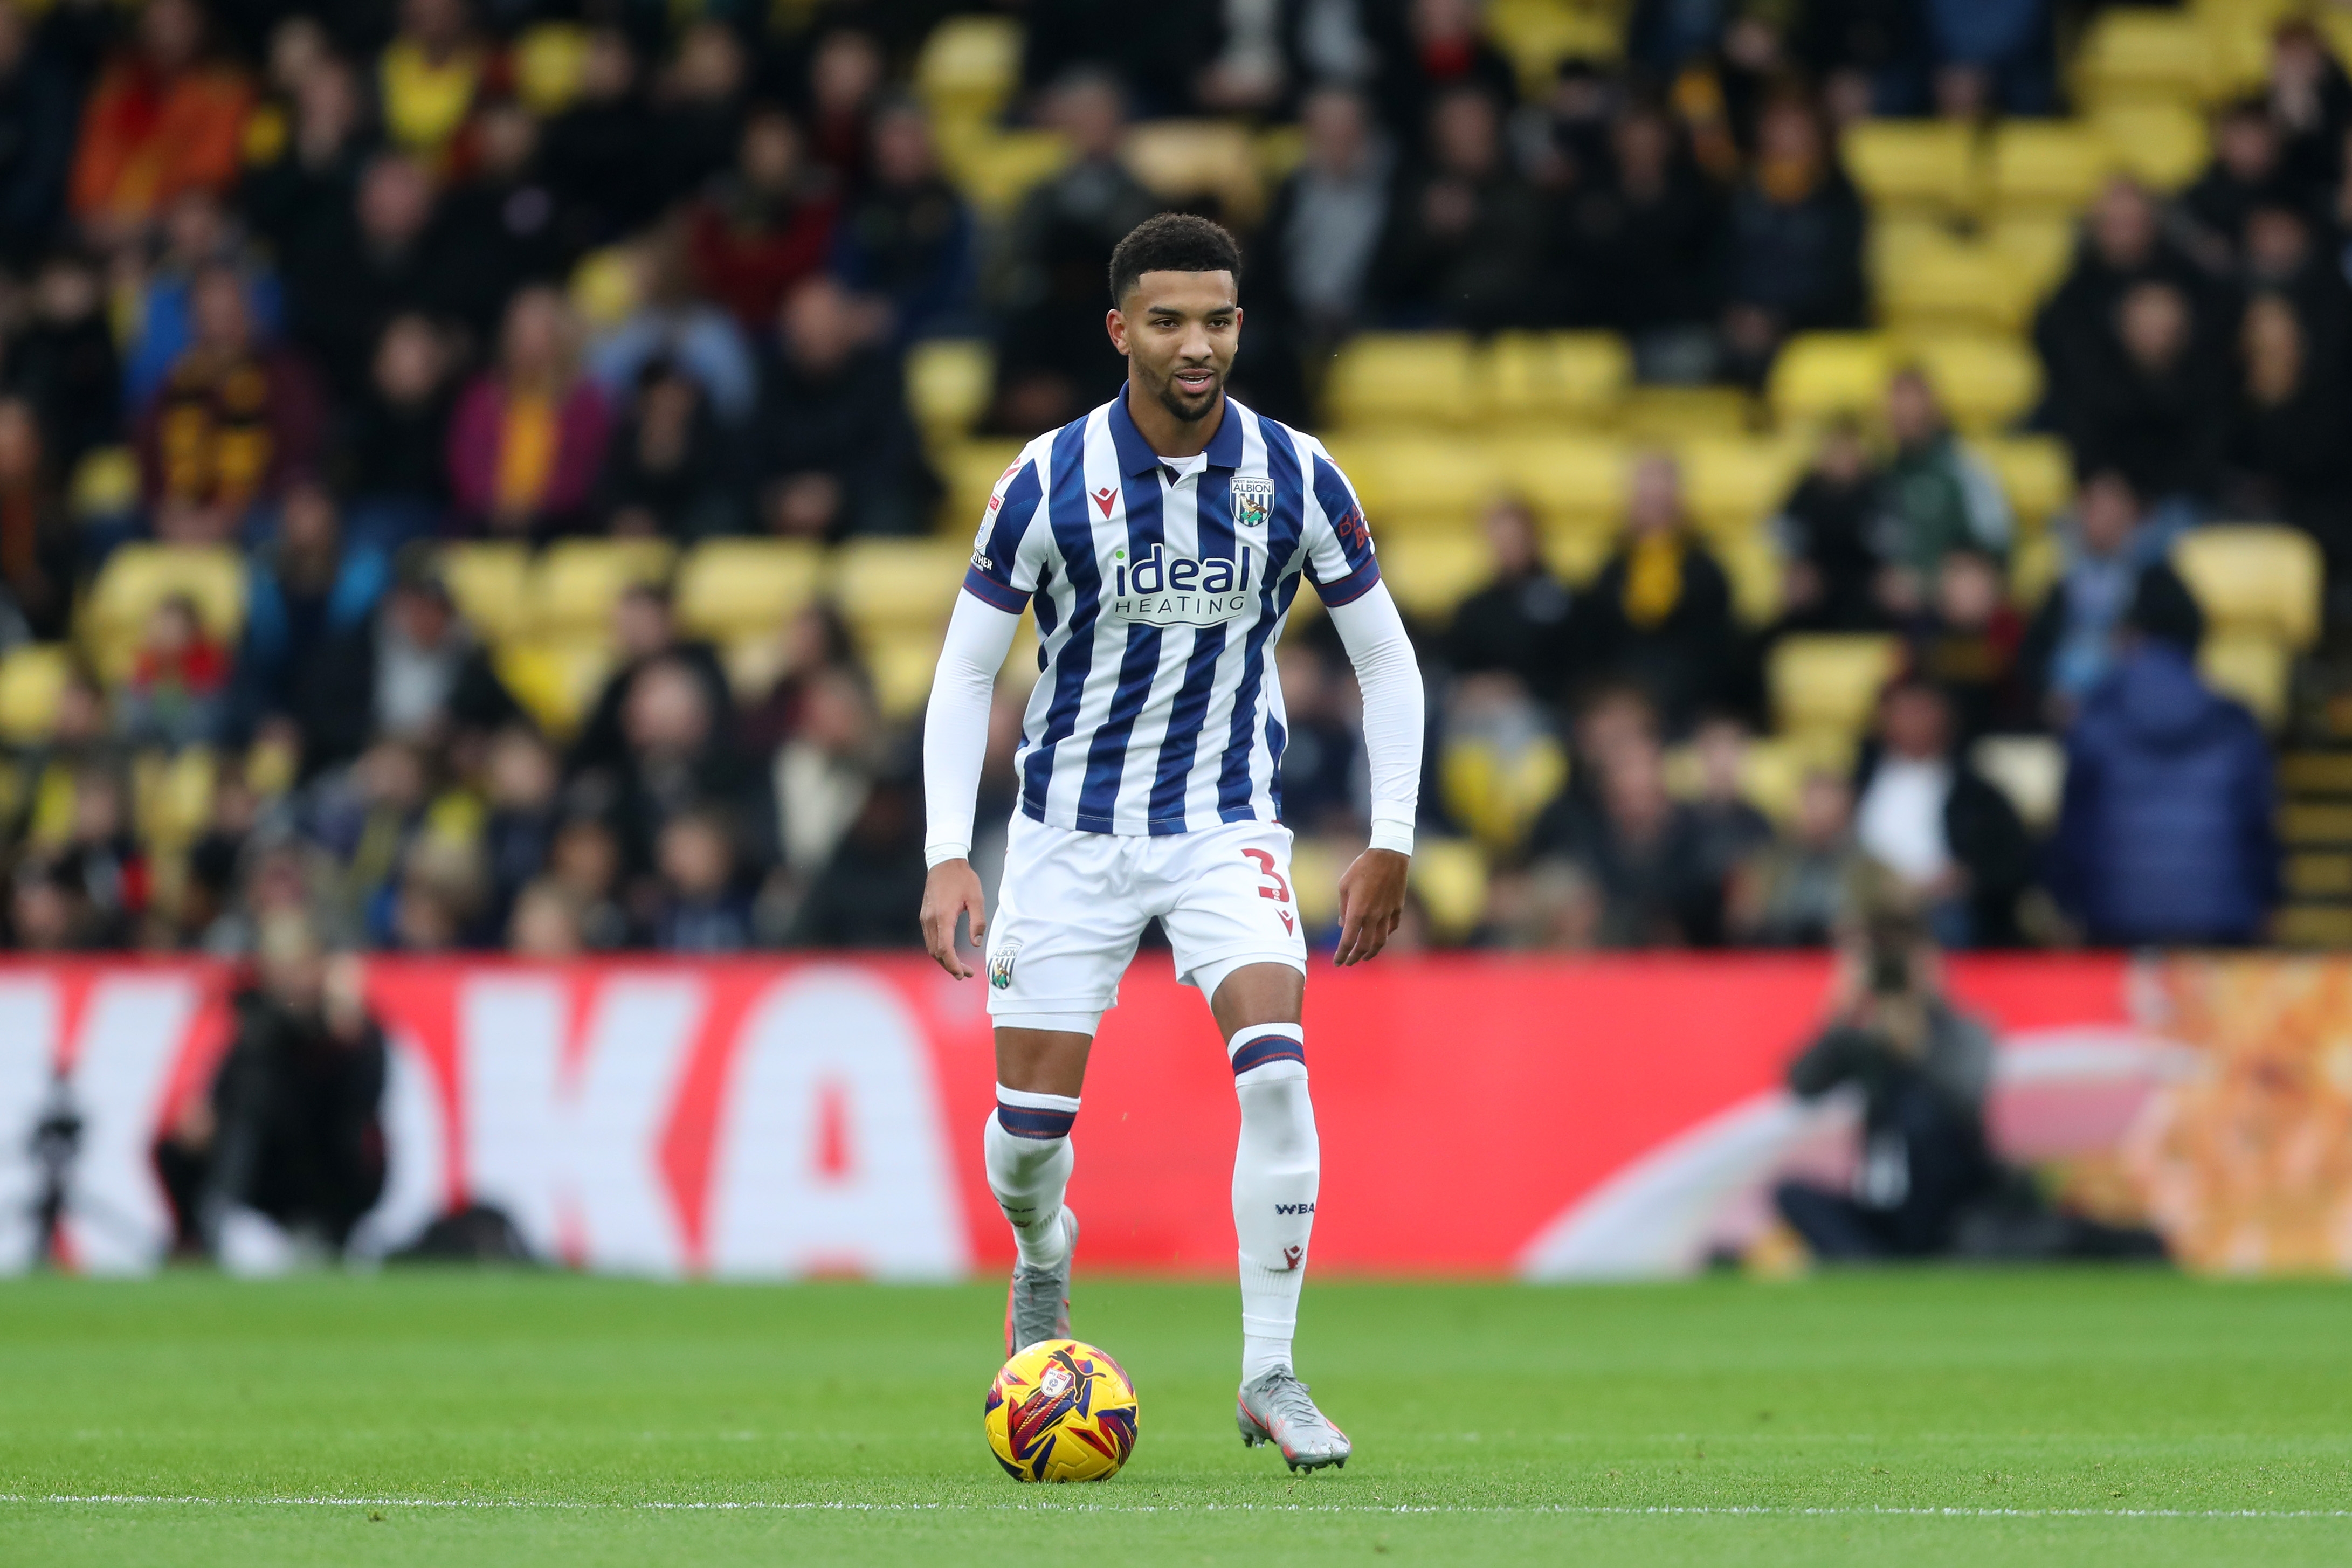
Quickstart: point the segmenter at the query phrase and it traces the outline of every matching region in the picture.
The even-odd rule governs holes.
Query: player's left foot
[[[1078,1227],[1075,1213],[1065,1204],[1059,1217],[1066,1236],[1065,1249],[1058,1268],[1037,1268],[1015,1259],[1008,1296],[1005,1324],[1007,1357],[1045,1340],[1070,1337],[1068,1285]]]
[[[1327,1465],[1342,1468],[1352,1451],[1349,1437],[1319,1411],[1309,1396],[1309,1389],[1288,1368],[1277,1368],[1241,1385],[1237,1397],[1237,1421],[1245,1448],[1271,1442],[1277,1447],[1292,1471],[1313,1470]]]

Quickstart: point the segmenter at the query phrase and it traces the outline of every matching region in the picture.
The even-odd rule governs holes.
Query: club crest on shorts
[[[988,979],[992,988],[1001,990],[1008,988],[1011,983],[1015,962],[1023,945],[1018,938],[1008,938],[995,946],[989,956],[987,966]]]
[[[1268,524],[1274,496],[1274,484],[1269,478],[1236,476],[1230,483],[1232,512],[1235,527],[1240,529],[1261,529]]]

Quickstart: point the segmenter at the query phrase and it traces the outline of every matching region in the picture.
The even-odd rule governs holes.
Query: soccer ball
[[[1124,1466],[1136,1442],[1139,1410],[1137,1394],[1123,1369],[1102,1351],[1072,1339],[1043,1341],[1017,1354],[997,1373],[984,1403],[984,1427],[992,1449],[1003,1469],[1017,1480],[1065,1482],[1108,1479]]]

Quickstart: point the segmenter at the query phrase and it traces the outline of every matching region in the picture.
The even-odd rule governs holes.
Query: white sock
[[[1055,1267],[1065,1260],[1066,1238],[1061,1218],[1064,1193],[1075,1161],[1069,1133],[1081,1102],[1077,1098],[1016,1091],[997,1085],[998,1106],[984,1125],[984,1164],[990,1187],[1012,1227],[1022,1260],[1034,1267]]]
[[[1244,1335],[1244,1382],[1292,1364],[1292,1344],[1319,1180],[1319,1149],[1308,1092],[1301,1029],[1294,1024],[1253,1026],[1237,1031],[1228,1045],[1242,1115],[1232,1193],[1239,1254]]]

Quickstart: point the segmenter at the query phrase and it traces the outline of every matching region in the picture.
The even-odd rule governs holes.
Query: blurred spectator
[[[68,632],[76,585],[77,540],[55,474],[48,462],[36,410],[21,396],[0,397],[0,585],[33,637],[45,641],[61,640]]]
[[[1458,674],[1501,671],[1516,676],[1528,693],[1546,704],[1559,699],[1571,676],[1571,593],[1545,563],[1535,517],[1523,499],[1506,497],[1486,507],[1483,525],[1493,569],[1492,580],[1456,604],[1444,643],[1445,658]]]
[[[1321,88],[1308,94],[1300,108],[1303,161],[1280,184],[1260,230],[1243,292],[1250,318],[1235,374],[1251,391],[1253,404],[1276,417],[1304,422],[1310,416],[1301,367],[1318,360],[1360,322],[1367,309],[1372,269],[1387,222],[1394,159],[1384,141],[1376,135],[1364,99],[1345,88]]]
[[[579,906],[570,894],[557,883],[542,878],[524,887],[514,902],[507,930],[507,949],[516,956],[553,961],[578,958],[586,953]]]
[[[2245,257],[2237,280],[2249,295],[2275,294],[2289,305],[2296,317],[2312,360],[2339,373],[2352,339],[2352,291],[2336,256],[2327,253],[2314,238],[2312,216],[2305,209],[2282,205],[2258,206],[2247,219]]]
[[[668,194],[695,192],[737,159],[745,132],[745,92],[747,68],[743,47],[734,29],[725,22],[705,17],[686,26],[672,59],[654,85],[654,156],[649,171],[656,183],[656,205]]]
[[[852,191],[863,184],[867,174],[877,109],[885,77],[886,61],[872,35],[845,26],[826,33],[813,50],[808,75],[807,120],[814,161],[830,171],[840,188]]]
[[[517,293],[507,312],[498,364],[477,378],[458,401],[448,434],[448,463],[458,517],[467,527],[497,535],[544,537],[577,525],[591,497],[608,436],[608,404],[594,384],[578,374],[575,321],[565,299],[550,287],[534,287]]]
[[[1047,99],[1045,119],[1069,141],[1073,160],[1063,171],[1029,190],[1003,235],[992,293],[999,310],[994,424],[1010,433],[1027,435],[1058,425],[1108,397],[1125,378],[1125,361],[1108,343],[1103,326],[1108,261],[1118,241],[1161,205],[1118,161],[1127,114],[1117,81],[1083,70],[1058,83]]]
[[[738,531],[733,465],[722,434],[698,382],[668,361],[653,361],[640,373],[636,395],[608,445],[595,509],[606,530],[616,536],[663,537],[687,541]]]
[[[970,313],[976,273],[977,232],[974,218],[962,194],[941,175],[929,117],[918,103],[901,99],[886,103],[872,118],[871,177],[845,212],[835,237],[833,268],[849,289],[887,301],[891,310],[893,339],[899,343],[935,334],[972,330]]]
[[[1925,83],[1926,45],[1920,13],[1906,0],[1819,0],[1804,6],[1791,26],[1790,50],[1822,86],[1824,105],[1841,125],[1874,115],[1904,115],[1920,112],[1927,106]]]
[[[455,732],[490,730],[520,716],[520,708],[499,680],[469,626],[458,616],[440,579],[409,562],[383,599],[373,618],[337,637],[312,664],[296,670],[288,696],[288,713],[296,721],[305,747],[304,767],[310,773],[359,754],[374,734],[411,739],[442,738]]]
[[[566,765],[573,772],[625,766],[628,747],[625,719],[635,677],[658,661],[680,664],[691,671],[702,687],[708,711],[715,715],[727,713],[730,689],[717,651],[707,642],[685,637],[678,632],[669,587],[658,582],[636,581],[625,588],[614,606],[612,631],[616,665],[582,724]]]
[[[486,104],[474,116],[466,132],[471,154],[468,177],[447,188],[437,220],[459,242],[449,246],[447,291],[454,308],[478,337],[488,337],[506,299],[527,283],[561,278],[572,259],[556,229],[557,197],[540,167],[539,121],[519,103],[502,99]]]
[[[777,813],[777,837],[783,873],[803,888],[824,868],[863,809],[882,764],[882,739],[870,690],[853,669],[837,664],[813,673],[803,685],[799,715],[793,732],[778,747],[772,762]]]
[[[2179,206],[2192,255],[2210,271],[2223,277],[2233,271],[2242,257],[2248,219],[2258,205],[2294,205],[2297,198],[2284,178],[2280,131],[2264,100],[2251,97],[2228,105],[2216,114],[2213,124],[2214,160],[2203,175],[2180,194]]]
[[[2025,626],[2009,601],[2006,580],[1997,558],[1973,546],[1964,545],[1947,553],[1937,569],[1927,612],[1913,623],[1909,638],[1912,665],[1921,675],[1941,687],[1951,703],[1959,740],[1965,745],[1993,730],[2035,727],[2021,667]]]
[[[10,331],[0,357],[0,384],[36,407],[57,475],[68,476],[92,448],[119,441],[122,435],[121,387],[114,337],[106,315],[100,279],[86,260],[69,253],[58,253],[42,266],[30,289],[30,318]]]
[[[2015,116],[2048,115],[2056,106],[2057,86],[2051,0],[1926,0],[1922,9],[1926,37],[1935,64],[1934,91],[1938,111],[1948,118],[1980,120],[1995,110]]]
[[[20,266],[32,260],[55,230],[64,205],[67,180],[75,153],[77,86],[66,69],[36,40],[34,25],[14,0],[0,5],[0,259]]]
[[[832,246],[838,200],[824,172],[809,166],[800,129],[780,110],[755,111],[745,125],[736,167],[693,209],[688,241],[695,273],[702,291],[730,308],[743,324],[754,329],[773,318],[787,292],[822,268]]]
[[[298,284],[319,276],[348,228],[367,153],[362,134],[364,110],[360,86],[351,67],[341,59],[322,56],[310,61],[291,83],[291,124],[274,153],[254,156],[237,184],[238,205],[257,231],[272,244],[286,275]]]
[[[1651,452],[1635,463],[1623,539],[1580,601],[1576,614],[1579,671],[1634,685],[1646,693],[1673,731],[1685,727],[1700,708],[1723,696],[1737,684],[1733,663],[1735,643],[1728,579],[1685,518],[1678,466],[1671,456]]]
[[[1627,737],[1601,757],[1597,789],[1588,794],[1563,793],[1538,818],[1529,846],[1536,860],[1570,862],[1583,874],[1596,904],[1591,924],[1594,942],[1604,947],[1681,946],[1719,930],[1722,885],[1714,877],[1701,825],[1692,810],[1675,801],[1666,789],[1663,758],[1654,738],[1643,733]]]
[[[647,664],[630,683],[623,713],[623,729],[628,749],[622,766],[594,783],[612,799],[611,813],[625,865],[636,873],[654,870],[662,831],[676,819],[693,811],[718,811],[741,839],[765,834],[768,818],[761,784],[726,742],[719,726],[725,710],[715,707],[701,675],[686,660],[666,655]]]
[[[1427,154],[1407,172],[1390,211],[1375,273],[1377,289],[1400,326],[1445,325],[1486,330],[1528,323],[1538,314],[1534,303],[1543,219],[1538,199],[1507,160],[1497,108],[1485,91],[1457,87],[1436,99],[1430,110]]]
[[[787,536],[836,539],[850,536],[910,534],[925,532],[938,491],[908,414],[899,361],[887,348],[864,340],[859,314],[837,283],[822,276],[801,284],[782,311],[777,340],[763,362],[764,392],[756,444],[764,515],[772,530]]]
[[[248,314],[258,335],[275,339],[285,328],[283,298],[277,276],[250,254],[218,199],[211,191],[184,192],[163,213],[163,253],[137,287],[131,318],[136,324],[127,344],[123,395],[125,407],[143,407],[194,340],[193,297],[194,278],[202,269],[216,266],[234,269],[247,277]]]
[[[2352,560],[2352,455],[2344,437],[2352,422],[2340,369],[2315,354],[2293,304],[2278,294],[2262,293],[2249,301],[2242,319],[2240,350],[2242,373],[2226,455],[2225,502],[2233,515],[2284,520],[2307,531],[2321,542],[2333,563]]]
[[[2143,571],[2171,570],[2161,562],[2166,540],[2154,529],[2144,529],[2139,499],[2126,478],[2111,470],[2095,474],[2080,486],[2073,511],[2053,526],[2062,547],[2063,570],[2042,604],[2028,632],[2022,658],[2027,677],[2045,720],[2056,730],[2070,726],[2076,705],[2103,680],[2113,664],[2114,642]]]
[[[258,984],[234,998],[235,1038],[207,1091],[181,1106],[155,1153],[157,1169],[175,1213],[184,1244],[233,1251],[241,1215],[255,1214],[337,1253],[383,1192],[387,1167],[381,1113],[389,1061],[383,1030],[367,1009],[356,959],[322,954],[316,933],[297,915],[281,913],[262,928]]]
[[[90,750],[64,767],[64,819],[55,838],[38,839],[26,863],[34,880],[17,884],[19,896],[31,902],[17,912],[38,930],[21,933],[54,949],[109,949],[131,946],[151,905],[153,890],[152,863],[135,830],[127,779],[120,765],[102,754]]]
[[[1697,882],[1710,895],[1696,901],[1687,917],[1686,936],[1695,946],[1720,946],[1726,938],[1724,900],[1738,867],[1775,841],[1771,823],[1745,795],[1745,765],[1749,738],[1745,726],[1738,717],[1718,713],[1703,719],[1694,732],[1691,749],[1697,774],[1697,789],[1685,807],[1693,825]]]
[[[453,405],[451,346],[446,336],[420,313],[403,313],[388,321],[374,349],[369,378],[348,418],[339,466],[341,486],[352,498],[351,509],[353,534],[387,549],[440,532],[451,499],[446,458],[448,426]]]
[[[2126,622],[2130,636],[2112,672],[2089,692],[2067,740],[2067,770],[2060,820],[2051,848],[2051,890],[2092,941],[2103,945],[2236,945],[2259,941],[2280,894],[2275,789],[2271,756],[2257,724],[2242,705],[2215,694],[2198,674],[2193,658],[2203,619],[2187,591],[2172,574],[2149,572],[2140,579]]]
[[[304,481],[290,488],[278,514],[272,543],[255,556],[248,581],[246,630],[236,672],[249,716],[285,712],[301,671],[313,667],[333,643],[364,628],[390,581],[390,562],[381,548],[367,541],[346,546],[333,498],[317,484]]]
[[[1758,849],[1733,870],[1727,891],[1726,918],[1728,936],[1733,942],[1763,946],[1819,946],[1831,941],[1843,927],[1866,864],[1852,831],[1853,794],[1848,781],[1832,772],[1807,771],[1799,788],[1793,814],[1786,833]]]
[[[481,858],[488,886],[482,922],[485,936],[507,931],[520,896],[550,861],[559,825],[556,813],[560,768],[552,749],[529,727],[518,724],[502,727],[489,741],[482,770],[484,805],[488,808],[481,828]]]
[[[1654,107],[1636,104],[1621,114],[1611,127],[1606,178],[1583,184],[1566,203],[1566,267],[1574,296],[1561,302],[1560,318],[1576,326],[1605,327],[1629,334],[1640,380],[1686,383],[1707,379],[1715,366],[1714,323],[1720,310],[1723,216],[1719,201],[1681,146],[1672,120]]]
[[[1480,32],[1481,8],[1475,0],[1407,0],[1405,37],[1398,41],[1381,37],[1381,74],[1373,99],[1388,120],[1391,134],[1409,148],[1418,137],[1441,135],[1433,113],[1440,100],[1455,93],[1475,92],[1497,111],[1506,111],[1517,103],[1518,78],[1509,60]]]
[[[2017,901],[2030,879],[2032,850],[2024,829],[2009,800],[1956,753],[1952,707],[1940,688],[1914,674],[1891,684],[1880,699],[1877,727],[1857,775],[1856,837],[1862,848],[1894,877],[1906,896],[1919,902],[1938,941],[1955,947],[2014,946],[2018,940]]]
[[[215,542],[236,537],[252,504],[278,498],[294,478],[314,472],[322,434],[320,392],[307,366],[289,350],[258,340],[250,318],[245,278],[234,269],[215,266],[201,271],[193,287],[195,340],[176,362],[141,422],[142,461],[157,536],[177,541]]]
[[[397,30],[378,57],[378,92],[386,133],[394,144],[436,165],[468,115],[489,63],[488,50],[474,35],[466,0],[399,0]]]
[[[1668,99],[1689,141],[1698,164],[1717,183],[1732,185],[1758,145],[1759,120],[1768,99],[1791,78],[1779,19],[1764,10],[1739,8],[1703,0],[1669,24],[1670,53],[1660,57],[1656,78],[1669,83]]]
[[[1855,423],[1843,420],[1832,425],[1822,438],[1811,465],[1770,522],[1784,563],[1782,630],[1811,632],[1873,631],[1885,622],[1878,593],[1884,564],[1877,547],[1883,483]]]
[[[2199,275],[2165,236],[2158,206],[2147,189],[2128,177],[2116,176],[2104,186],[2085,215],[2084,237],[2067,277],[2038,312],[2033,335],[2049,382],[2047,406],[2061,422],[2069,418],[2075,401],[2113,372],[2116,311],[2126,291],[2140,282],[2168,281],[2190,290],[2199,286]]]
[[[2132,285],[2115,308],[2112,362],[2106,374],[2075,389],[2066,417],[2079,470],[2116,467],[2153,504],[2189,507],[2213,494],[2228,424],[2217,370],[2200,350],[2190,298],[2173,283],[2151,280]]]
[[[1211,57],[1220,6],[1213,5],[1155,7],[1145,13],[1123,12],[1091,0],[1030,0],[1026,10],[1022,80],[1024,89],[1049,90],[1082,72],[1097,72],[1125,84],[1136,94],[1140,111],[1149,116],[1181,112],[1187,108]],[[1370,8],[1342,1],[1339,10]]]
[[[740,952],[752,946],[751,904],[738,886],[734,850],[724,821],[708,813],[690,812],[669,821],[661,830],[657,848],[657,863],[662,883],[662,905],[655,927],[655,944],[665,951],[705,955]]]
[[[1885,608],[1900,616],[1924,609],[1945,557],[1956,549],[1972,549],[2000,559],[2009,548],[2012,518],[1999,479],[1951,429],[1927,374],[1916,368],[1905,368],[1891,378],[1886,393],[1887,424],[1895,444],[1894,456],[1883,482],[1882,552],[1898,570],[1882,579],[1881,598]]]
[[[486,889],[478,843],[429,820],[408,840],[394,882],[370,902],[367,930],[372,944],[390,949],[420,954],[444,954],[464,948],[470,931],[480,922]]]
[[[1345,680],[1318,649],[1298,641],[1278,650],[1277,666],[1286,710],[1286,744],[1279,759],[1283,820],[1297,831],[1311,835],[1366,832],[1368,780],[1359,779],[1357,763],[1363,745],[1356,726],[1350,722]]]
[[[112,699],[117,721],[126,739],[135,745],[155,745],[174,748],[217,739],[225,718],[231,660],[228,651],[208,634],[194,601],[177,593],[163,600],[150,613],[128,678]]]
[[[290,277],[297,335],[319,354],[337,390],[348,398],[365,385],[381,337],[391,319],[413,311],[438,319],[463,315],[463,272],[457,253],[474,244],[438,224],[433,176],[418,160],[404,153],[385,152],[369,162],[357,185],[353,206],[304,271]]]
[[[1867,303],[1862,268],[1863,210],[1853,187],[1831,154],[1817,111],[1803,99],[1781,96],[1766,106],[1759,120],[1757,152],[1751,172],[1732,196],[1728,229],[1730,263],[1723,334],[1732,372],[1750,384],[1759,383],[1781,341],[1791,332],[1859,327]]]
[[[743,425],[754,412],[759,392],[757,365],[745,332],[730,314],[696,295],[686,252],[687,238],[683,224],[667,221],[636,240],[631,247],[638,287],[638,304],[626,319],[599,338],[590,350],[586,363],[612,405],[625,406],[647,366],[664,359],[694,380],[711,412],[730,430]]]
[[[660,207],[667,183],[661,174],[655,121],[641,90],[639,60],[626,34],[617,26],[599,26],[587,35],[575,98],[542,126],[540,164],[559,204],[556,221],[560,243],[567,252],[578,253],[615,241],[647,222]],[[681,176],[677,189],[692,188]]]
[[[2280,22],[2273,35],[2268,74],[2268,108],[2284,142],[2281,165],[2290,183],[2304,189],[2333,187],[2343,173],[2343,135],[2352,125],[2352,84],[2318,28],[2308,19],[2290,16]]]
[[[877,779],[819,875],[802,900],[783,936],[789,946],[822,947],[906,947],[920,946],[920,927],[908,912],[919,906],[924,874],[919,783],[910,767],[891,769]]]
[[[576,914],[581,938],[591,952],[612,951],[629,945],[633,936],[630,920],[620,900],[620,853],[617,841],[609,826],[593,816],[573,816],[558,828],[548,858],[546,881],[562,893]]]
[[[139,16],[134,43],[106,66],[85,103],[71,178],[70,199],[74,214],[100,239],[133,235],[165,205],[187,189],[226,190],[239,173],[245,122],[253,102],[252,89],[238,70],[208,58],[207,17],[195,0],[147,0]]]

